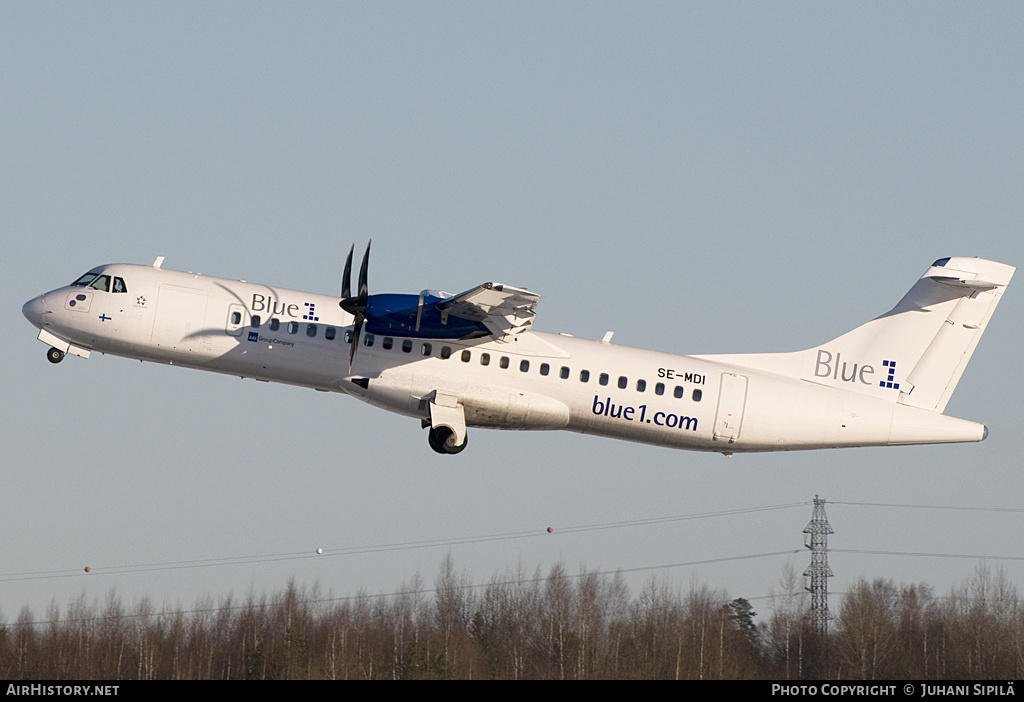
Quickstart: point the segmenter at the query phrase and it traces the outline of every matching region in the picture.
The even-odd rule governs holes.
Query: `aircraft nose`
[[[44,315],[50,312],[46,304],[46,295],[41,295],[25,303],[22,309],[23,314],[30,323],[37,327],[41,327],[43,323],[42,320]]]

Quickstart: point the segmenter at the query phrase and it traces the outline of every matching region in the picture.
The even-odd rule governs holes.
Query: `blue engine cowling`
[[[447,298],[432,294],[376,294],[368,296],[366,311],[366,331],[375,335],[389,335],[433,339],[461,339],[485,336],[491,333],[484,324],[451,315],[443,315],[436,306]]]

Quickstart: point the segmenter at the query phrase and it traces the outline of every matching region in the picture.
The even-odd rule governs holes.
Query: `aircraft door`
[[[197,351],[201,348],[207,301],[206,291],[174,285],[165,284],[160,286],[160,291],[152,339],[153,345],[165,349],[188,352]]]
[[[732,443],[739,438],[744,412],[747,384],[747,377],[731,373],[723,373],[721,377],[720,390],[713,435],[714,440]]]

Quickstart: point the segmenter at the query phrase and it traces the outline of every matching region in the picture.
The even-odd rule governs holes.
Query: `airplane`
[[[611,344],[612,331],[597,341],[532,330],[540,296],[522,288],[489,282],[457,295],[427,289],[417,294],[368,294],[369,244],[364,254],[355,293],[351,290],[353,245],[345,264],[340,298],[165,269],[162,255],[152,265],[110,264],[93,268],[69,284],[25,302],[22,313],[35,326],[53,364],[69,355],[87,358],[94,352],[346,394],[378,407],[419,420],[435,453],[456,455],[467,446],[467,429],[565,430],[660,446],[723,453],[984,441],[989,431],[985,425],[945,415],[944,409],[1016,268],[980,258],[954,257],[937,259],[892,310],[820,346],[796,352],[719,355],[679,355]]]

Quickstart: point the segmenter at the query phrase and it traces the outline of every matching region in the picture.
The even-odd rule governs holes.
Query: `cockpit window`
[[[127,287],[123,278],[119,277],[113,277],[113,284],[111,287],[111,276],[94,272],[87,272],[77,279],[72,285],[76,286],[89,287],[99,291],[119,293],[127,293]]]
[[[109,291],[110,280],[110,276],[104,275],[98,275],[89,286],[94,289],[102,291]]]

